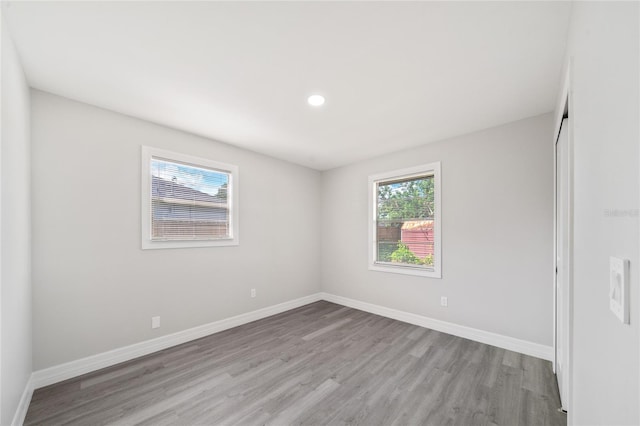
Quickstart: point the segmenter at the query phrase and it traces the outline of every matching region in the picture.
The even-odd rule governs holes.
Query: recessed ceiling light
[[[315,94],[317,95],[312,95],[308,97],[308,103],[313,106],[320,106],[324,104],[325,102],[325,98],[321,95],[319,95]]]

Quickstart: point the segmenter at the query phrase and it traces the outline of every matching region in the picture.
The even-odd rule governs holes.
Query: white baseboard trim
[[[31,389],[36,389],[66,380],[81,375],[140,357],[155,352],[200,338],[257,320],[271,316],[321,300],[320,292],[311,295],[217,321],[153,339],[123,347],[44,369],[36,371],[32,374]]]
[[[34,389],[33,384],[33,374],[32,374],[26,384],[13,417],[11,424],[11,426],[22,426],[26,417],[27,412],[31,401]]]
[[[412,324],[483,343],[520,353],[547,360],[552,361],[553,357],[553,347],[539,344],[482,330],[456,324],[419,315],[398,310],[327,293],[321,293],[321,299],[338,304]]]
[[[553,348],[548,346],[427,317],[327,293],[317,293],[311,295],[235,316],[131,345],[40,370],[34,372],[23,394],[13,422],[14,425],[21,425],[26,414],[33,390],[127,361],[238,326],[306,305],[317,301],[323,300],[446,333],[551,361],[553,357]]]

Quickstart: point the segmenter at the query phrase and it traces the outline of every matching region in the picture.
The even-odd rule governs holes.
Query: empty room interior
[[[0,282],[0,425],[640,425],[640,3],[636,1],[429,2],[1,1]]]

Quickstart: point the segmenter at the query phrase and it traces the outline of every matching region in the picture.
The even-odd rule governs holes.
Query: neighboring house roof
[[[152,198],[154,202],[153,213],[153,217],[154,221],[191,221],[224,222],[228,220],[228,207],[226,199],[217,196],[213,196],[162,178],[152,176]]]
[[[214,207],[226,208],[226,199],[208,194],[202,192],[156,176],[152,176],[152,197],[159,198],[168,203],[181,204],[185,204],[186,201],[190,204],[196,204],[210,206],[213,204],[218,204]]]
[[[404,222],[401,229],[403,230],[416,231],[424,231],[433,229],[433,220],[418,220],[416,221],[408,221]]]

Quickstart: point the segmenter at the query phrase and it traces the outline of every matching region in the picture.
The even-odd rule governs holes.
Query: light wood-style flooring
[[[283,313],[35,391],[24,425],[263,425],[327,425],[566,425],[566,416],[558,411],[559,399],[550,362],[323,301]]]

